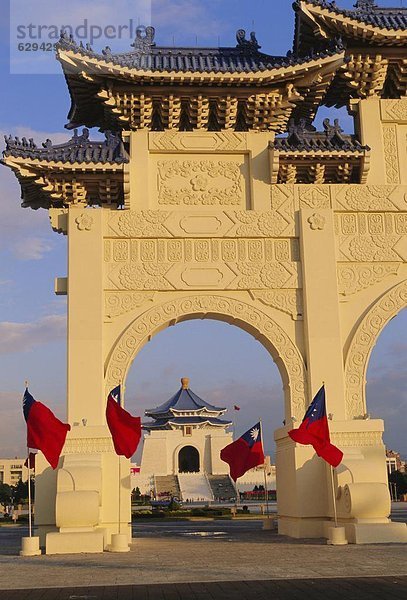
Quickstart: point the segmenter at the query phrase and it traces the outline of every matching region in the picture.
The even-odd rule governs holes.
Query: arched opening
[[[194,473],[200,471],[200,465],[199,452],[195,447],[191,446],[185,446],[179,451],[178,458],[178,471],[181,473]]]
[[[407,457],[407,439],[405,433],[405,428],[407,408],[407,373],[405,369],[407,348],[406,338],[407,328],[407,307],[393,317],[381,332],[372,351],[368,365],[366,390],[367,412],[373,418],[383,418],[385,423],[384,442],[388,450],[393,450]]]
[[[251,335],[239,327],[213,319],[195,320],[178,323],[159,332],[139,352],[132,363],[126,380],[125,405],[132,414],[140,415],[145,423],[144,411],[166,402],[180,388],[180,378],[187,375],[190,379],[190,386],[194,393],[210,404],[227,408],[224,418],[234,422],[230,429],[236,438],[256,423],[261,417],[263,427],[265,452],[274,459],[275,446],[273,436],[274,430],[282,426],[285,417],[283,381],[278,368],[266,348]],[[136,458],[137,462],[141,459],[142,443]],[[178,469],[177,458],[173,468]]]

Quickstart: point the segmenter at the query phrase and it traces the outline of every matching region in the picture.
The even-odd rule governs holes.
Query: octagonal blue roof
[[[178,413],[191,412],[199,413],[204,412],[223,414],[227,409],[223,407],[216,407],[204,401],[191,390],[189,388],[189,378],[182,378],[181,382],[182,386],[167,402],[155,408],[146,410],[145,414],[154,418],[166,415],[170,416],[175,415]]]

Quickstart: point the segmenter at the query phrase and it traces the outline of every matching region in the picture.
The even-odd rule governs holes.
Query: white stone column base
[[[111,539],[111,543],[108,548],[108,552],[129,552],[130,550],[128,540],[128,536],[125,534],[118,533],[116,534],[112,534]]]
[[[332,545],[347,545],[348,543],[345,533],[345,528],[341,526],[334,527],[328,527],[328,535],[327,544]]]
[[[30,537],[22,537],[22,548],[20,552],[20,556],[36,556],[41,555],[41,550],[39,546],[39,536],[34,536]]]
[[[346,532],[346,537],[350,543],[356,544],[389,543],[407,543],[407,523],[389,522],[387,523],[348,523],[344,524]]]

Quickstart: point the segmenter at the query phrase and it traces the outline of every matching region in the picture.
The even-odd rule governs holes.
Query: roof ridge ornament
[[[355,6],[354,4],[354,8],[358,11],[366,13],[372,12],[377,8],[379,8],[377,4],[376,5],[375,0],[357,0]]]
[[[80,135],[75,128],[72,138],[61,144],[53,145],[49,137],[42,145],[39,149],[31,137],[28,141],[25,136],[21,139],[16,136],[4,136],[6,147],[3,155],[50,161],[77,162],[113,162],[122,163],[128,161],[128,156],[119,132],[105,131],[105,140],[101,141],[93,141],[89,140],[89,129],[85,127]]]
[[[154,46],[156,45],[154,41],[155,35],[155,28],[152,26],[147,26],[139,25],[136,30],[136,37],[134,41],[131,45],[137,52],[142,53],[149,53]]]
[[[182,389],[189,389],[189,385],[190,379],[188,377],[184,377],[182,378],[181,379]]]
[[[246,40],[246,31],[243,29],[238,29],[236,33],[237,46],[236,47],[241,50],[251,52],[256,52],[262,47],[258,43],[255,32],[250,32],[250,40]]]

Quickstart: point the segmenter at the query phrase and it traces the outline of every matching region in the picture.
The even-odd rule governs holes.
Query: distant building
[[[132,464],[131,473],[131,489],[138,487],[141,493],[158,498],[176,496],[185,501],[198,501],[229,500],[236,497],[236,489],[229,475],[229,466],[220,459],[220,451],[233,441],[232,433],[227,431],[233,422],[222,418],[228,409],[209,404],[196,395],[189,387],[189,378],[183,378],[181,388],[166,402],[156,408],[146,410],[145,415],[153,420],[144,423],[142,428],[146,431],[140,467]],[[264,485],[264,466],[251,470],[238,480],[238,491],[251,491],[255,486]],[[275,467],[271,466],[269,456],[266,468],[268,485],[275,490]]]
[[[17,484],[20,479],[24,481],[28,481],[28,469],[24,466],[25,458],[0,458],[0,483],[2,483],[13,486],[17,485]]]
[[[393,450],[386,449],[386,462],[388,473],[389,475],[395,471],[405,471],[406,463],[401,458],[400,453]]]

